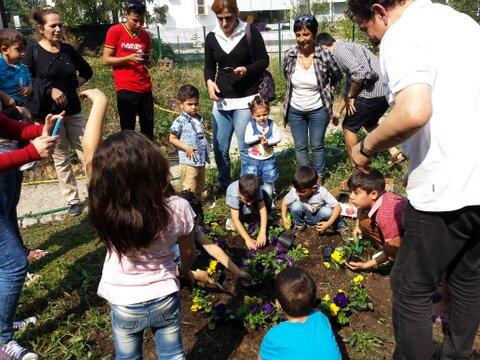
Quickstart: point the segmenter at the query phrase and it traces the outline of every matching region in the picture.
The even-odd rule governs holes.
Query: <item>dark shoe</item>
[[[67,214],[70,216],[76,216],[80,215],[82,211],[82,207],[78,204],[71,204],[69,208]]]

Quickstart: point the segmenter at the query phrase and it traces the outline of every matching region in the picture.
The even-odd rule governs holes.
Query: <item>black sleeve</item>
[[[214,33],[210,32],[207,36],[205,42],[205,51],[204,74],[205,83],[209,80],[215,81],[215,79],[217,68],[217,62],[214,56],[212,45]]]
[[[266,70],[269,64],[269,57],[264,43],[263,38],[258,30],[255,26],[251,25],[246,25],[251,27],[251,43],[250,45],[255,58],[255,62],[250,65],[246,66],[247,70],[247,74],[254,75],[258,75],[262,73],[262,71]]]
[[[81,77],[87,80],[87,81],[93,76],[93,72],[92,68],[83,58],[77,51],[77,50],[70,45],[68,44],[64,44],[66,47],[67,52],[69,56],[71,56],[73,62],[79,74],[79,77]]]

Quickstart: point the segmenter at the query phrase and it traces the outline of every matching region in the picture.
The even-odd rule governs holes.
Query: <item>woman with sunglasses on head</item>
[[[319,182],[323,184],[324,175],[326,171],[324,149],[324,138],[327,126],[331,117],[335,84],[341,79],[341,70],[330,54],[314,43],[318,28],[318,23],[313,15],[302,15],[296,17],[294,21],[294,29],[297,45],[287,51],[284,58],[284,73],[287,80],[287,89],[284,100],[285,118],[285,124],[290,123],[291,130],[295,146],[297,166],[310,165],[308,158],[308,149],[310,144],[312,151],[312,158],[311,165],[319,175]]]
[[[236,0],[215,0],[210,8],[216,14],[218,21],[216,28],[207,35],[205,43],[205,57],[204,76],[208,89],[209,97],[214,101],[212,119],[214,156],[219,172],[218,181],[213,190],[214,195],[219,195],[225,192],[231,180],[229,150],[232,136],[234,131],[238,142],[238,146],[242,166],[241,175],[245,173],[245,162],[248,157],[248,146],[244,141],[246,125],[251,119],[251,114],[248,105],[258,93],[258,86],[260,82],[262,73],[268,66],[269,59],[262,36],[256,28],[240,20]],[[250,40],[247,39],[247,31],[250,31]]]

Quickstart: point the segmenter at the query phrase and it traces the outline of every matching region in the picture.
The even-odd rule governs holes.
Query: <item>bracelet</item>
[[[360,150],[359,150],[362,155],[368,158],[372,158],[373,154],[372,152],[364,147],[364,142],[365,138],[360,141]]]

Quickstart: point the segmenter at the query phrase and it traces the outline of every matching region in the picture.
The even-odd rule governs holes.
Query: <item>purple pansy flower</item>
[[[222,303],[215,305],[214,309],[215,313],[219,316],[223,316],[226,312],[227,308],[227,305]]]
[[[251,249],[246,252],[244,257],[247,259],[249,259],[253,257],[259,250],[255,249]]]
[[[260,307],[258,304],[254,304],[250,305],[249,309],[251,313],[257,313],[259,311]]]
[[[275,248],[276,252],[282,254],[280,253],[285,253],[289,250],[287,248],[283,246],[280,242],[278,242],[275,244]]]
[[[261,263],[256,263],[255,266],[255,271],[259,273],[261,273],[265,270],[265,266]]]
[[[222,249],[224,250],[227,249],[228,246],[226,240],[222,238],[219,238],[217,241],[217,245]]]
[[[206,226],[202,226],[204,227],[201,227],[201,231],[205,234],[210,232],[211,231],[210,227]]]
[[[341,308],[345,308],[349,303],[349,301],[345,293],[339,293],[333,298],[333,302],[338,306]]]
[[[248,224],[247,228],[247,232],[250,234],[252,234],[256,229],[259,225],[259,222],[255,221],[256,222],[253,222],[249,224]]]
[[[272,315],[273,313],[273,308],[269,302],[265,302],[262,306],[262,310],[268,315]]]

